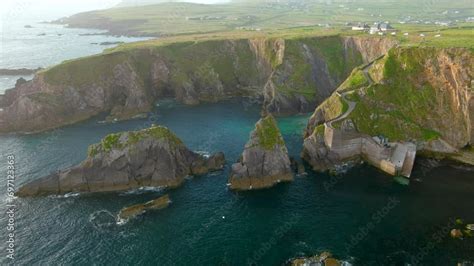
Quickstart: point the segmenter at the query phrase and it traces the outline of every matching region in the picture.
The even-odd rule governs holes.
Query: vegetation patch
[[[368,85],[369,81],[366,79],[365,75],[361,69],[357,68],[356,68],[346,80],[339,88],[338,90],[341,92],[345,92],[355,90]]]
[[[431,50],[421,52],[416,49],[410,48],[404,48],[400,50],[391,50],[386,59],[383,70],[383,74],[386,81],[385,84],[377,84],[369,86],[365,91],[365,95],[362,97],[355,93],[351,96],[351,100],[358,102],[355,109],[350,116],[354,121],[360,131],[372,135],[383,135],[393,141],[415,139],[426,140],[426,141],[439,138],[442,134],[432,129],[426,127],[426,121],[432,119],[437,119],[435,110],[438,108],[438,98],[436,94],[436,89],[432,87],[429,83],[420,83],[415,80],[422,70],[422,64],[427,57]]]
[[[105,53],[73,60],[64,61],[64,62],[60,64],[41,72],[44,76],[46,82],[53,85],[65,85],[63,84],[71,85],[75,87],[80,87],[85,84],[90,84],[94,82],[100,82],[102,78],[109,77],[113,77],[113,70],[116,65],[127,61],[128,55],[121,52],[115,53]]]
[[[158,126],[152,126],[151,128],[145,129],[138,131],[127,132],[110,134],[103,139],[100,143],[89,146],[88,151],[88,156],[93,157],[101,152],[109,152],[114,149],[123,149],[127,147],[135,144],[145,139],[149,138],[153,138],[159,140],[164,139],[168,141],[174,145],[182,145],[183,143],[177,136],[166,127]],[[120,139],[127,140],[122,142]]]
[[[325,126],[322,124],[320,125],[319,125],[316,127],[315,128],[313,134],[318,135],[322,135],[320,136],[324,135],[325,130]]]
[[[256,129],[257,134],[259,141],[259,145],[266,150],[270,150],[274,149],[276,145],[285,145],[284,141],[278,128],[276,120],[270,114],[264,118],[257,124]]]
[[[182,145],[183,143],[176,135],[167,128],[166,127],[158,126],[153,126],[150,128],[139,131],[131,132],[128,134],[128,138],[127,145],[131,145],[135,144],[144,139],[149,137],[154,138],[159,140],[162,139],[168,140],[175,145]]]

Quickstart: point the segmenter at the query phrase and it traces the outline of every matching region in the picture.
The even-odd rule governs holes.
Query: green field
[[[78,14],[60,21],[74,27],[98,28],[110,30],[114,34],[137,35],[147,35],[154,36],[232,32],[239,35],[248,32],[257,33],[261,32],[270,33],[287,29],[313,30],[317,27],[320,31],[329,30],[340,30],[349,28],[346,23],[389,21],[398,27],[408,30],[414,30],[424,28],[435,31],[447,28],[434,25],[434,21],[450,21],[460,25],[469,17],[474,16],[474,7],[471,1],[455,1],[439,0],[435,2],[426,0],[414,1],[403,0],[399,1],[391,0],[380,1],[370,0],[363,1],[334,1],[318,3],[307,1],[234,1],[228,4],[210,5],[186,3],[166,3],[147,6],[139,6],[115,8]]]

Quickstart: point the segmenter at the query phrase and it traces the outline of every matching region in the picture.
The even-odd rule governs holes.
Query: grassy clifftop
[[[472,101],[473,91],[470,83],[473,75],[474,53],[468,49],[412,48],[399,48],[390,50],[388,55],[375,64],[369,72],[377,83],[366,87],[349,97],[358,104],[350,117],[355,123],[359,131],[372,135],[382,135],[387,137],[391,140],[416,140],[429,142],[438,139],[443,139],[454,147],[460,148],[472,142],[472,132],[473,110]]]

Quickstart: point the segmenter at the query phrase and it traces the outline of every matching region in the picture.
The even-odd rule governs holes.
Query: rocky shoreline
[[[20,197],[30,197],[50,195],[60,195],[80,192],[87,193],[120,191],[133,189],[141,187],[164,187],[175,188],[179,186],[185,181],[185,177],[191,175],[202,175],[212,171],[217,171],[224,167],[225,159],[224,154],[218,153],[207,158],[187,149],[181,140],[168,129],[160,126],[154,126],[145,130],[112,134],[104,138],[101,143],[90,146],[87,159],[77,166],[33,181],[22,186],[16,194]]]
[[[136,217],[143,214],[148,211],[156,210],[160,210],[168,207],[171,201],[169,197],[169,195],[165,195],[158,198],[150,201],[143,204],[139,204],[123,208],[119,213],[118,216],[118,220],[121,221],[126,221],[128,220]]]
[[[44,68],[29,69],[25,68],[22,68],[18,69],[0,69],[0,76],[17,76],[28,75],[32,75],[43,69]]]

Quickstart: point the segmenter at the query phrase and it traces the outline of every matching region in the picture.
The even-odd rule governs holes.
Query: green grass
[[[152,127],[138,131],[115,133],[107,135],[100,143],[89,146],[88,151],[89,157],[93,157],[98,154],[102,152],[109,152],[114,149],[120,149],[120,150],[133,145],[145,139],[149,138],[153,138],[159,140],[163,139],[176,146],[183,145],[183,142],[172,132],[168,128],[160,126],[152,126]],[[120,141],[122,138],[128,140],[125,142]]]
[[[278,80],[278,71],[287,72],[291,69],[292,75],[280,83],[276,83],[278,90],[286,95],[302,95],[309,101],[314,101],[318,93],[318,86],[316,81],[317,79],[315,67],[320,62],[311,62],[310,58],[319,58],[327,66],[330,78],[339,83],[343,81],[354,67],[362,64],[362,57],[360,53],[353,49],[345,49],[343,46],[343,39],[338,35],[331,36],[296,38],[286,40],[285,55],[285,64],[278,66],[276,75]],[[323,65],[318,67],[325,67]]]
[[[361,97],[357,94],[351,95],[351,100],[356,101],[357,105],[354,111],[350,116],[354,121],[360,131],[372,135],[383,135],[393,140],[401,140],[416,139],[428,141],[442,137],[441,133],[430,127],[437,120],[436,127],[445,131],[450,129],[444,128],[442,120],[447,119],[458,119],[459,114],[454,114],[449,104],[449,93],[432,86],[424,77],[424,66],[428,60],[435,59],[441,48],[402,48],[391,50],[384,60],[384,66],[377,71],[383,71],[384,83],[372,85],[365,89],[365,96]],[[464,50],[457,50],[450,53],[462,53]]]
[[[460,25],[451,27],[430,26],[416,25],[407,26],[403,25],[395,25],[400,31],[397,37],[398,40],[402,46],[413,47],[413,46],[420,47],[431,47],[446,48],[461,47],[474,49],[474,25],[467,23],[461,23]],[[408,33],[408,36],[403,36],[403,33]],[[419,35],[424,33],[424,37]],[[440,35],[439,38],[435,36]]]
[[[345,92],[355,90],[365,86],[369,84],[369,82],[366,78],[363,72],[363,71],[358,68],[356,68],[346,80],[338,89],[338,91],[343,92]]]
[[[319,126],[315,127],[314,132],[313,134],[322,136],[323,135],[325,130],[325,126],[323,125],[317,125]]]
[[[176,135],[167,128],[166,127],[158,126],[153,126],[150,128],[139,131],[129,132],[127,145],[132,145],[144,139],[149,137],[160,140],[161,139],[165,139],[169,141],[175,145],[182,145],[183,143]]]
[[[281,146],[285,144],[277,124],[276,120],[270,114],[264,118],[258,123],[257,122],[256,130],[259,142],[260,147],[266,150],[270,150],[274,149],[277,144]]]
[[[117,52],[113,53],[106,53],[82,58],[73,60],[69,60],[41,72],[44,73],[45,81],[51,84],[68,84],[76,87],[80,87],[93,81],[100,81],[102,78],[113,77],[113,68],[120,63],[126,62],[128,58],[128,54],[121,52]]]
[[[167,3],[158,5],[117,8],[83,13],[73,16],[65,21],[71,25],[95,28],[104,27],[105,22],[111,28],[124,32],[136,34],[162,35],[176,35],[204,33],[209,34],[230,31],[238,33],[247,32],[254,32],[257,28],[267,32],[285,29],[306,29],[310,27],[315,27],[319,24],[329,24],[333,26],[342,26],[347,22],[362,22],[389,21],[393,23],[405,17],[410,16],[414,19],[423,19],[432,21],[436,19],[443,20],[451,20],[460,19],[473,15],[474,7],[464,1],[457,1],[439,0],[434,3],[404,0],[397,1],[393,0],[378,1],[372,0],[350,2],[344,1],[325,2],[309,1],[288,4],[283,1],[278,2],[256,1],[242,1],[216,5],[208,5],[185,3]],[[459,10],[458,14],[441,14],[446,10]],[[205,16],[220,17],[219,19],[205,19]]]

